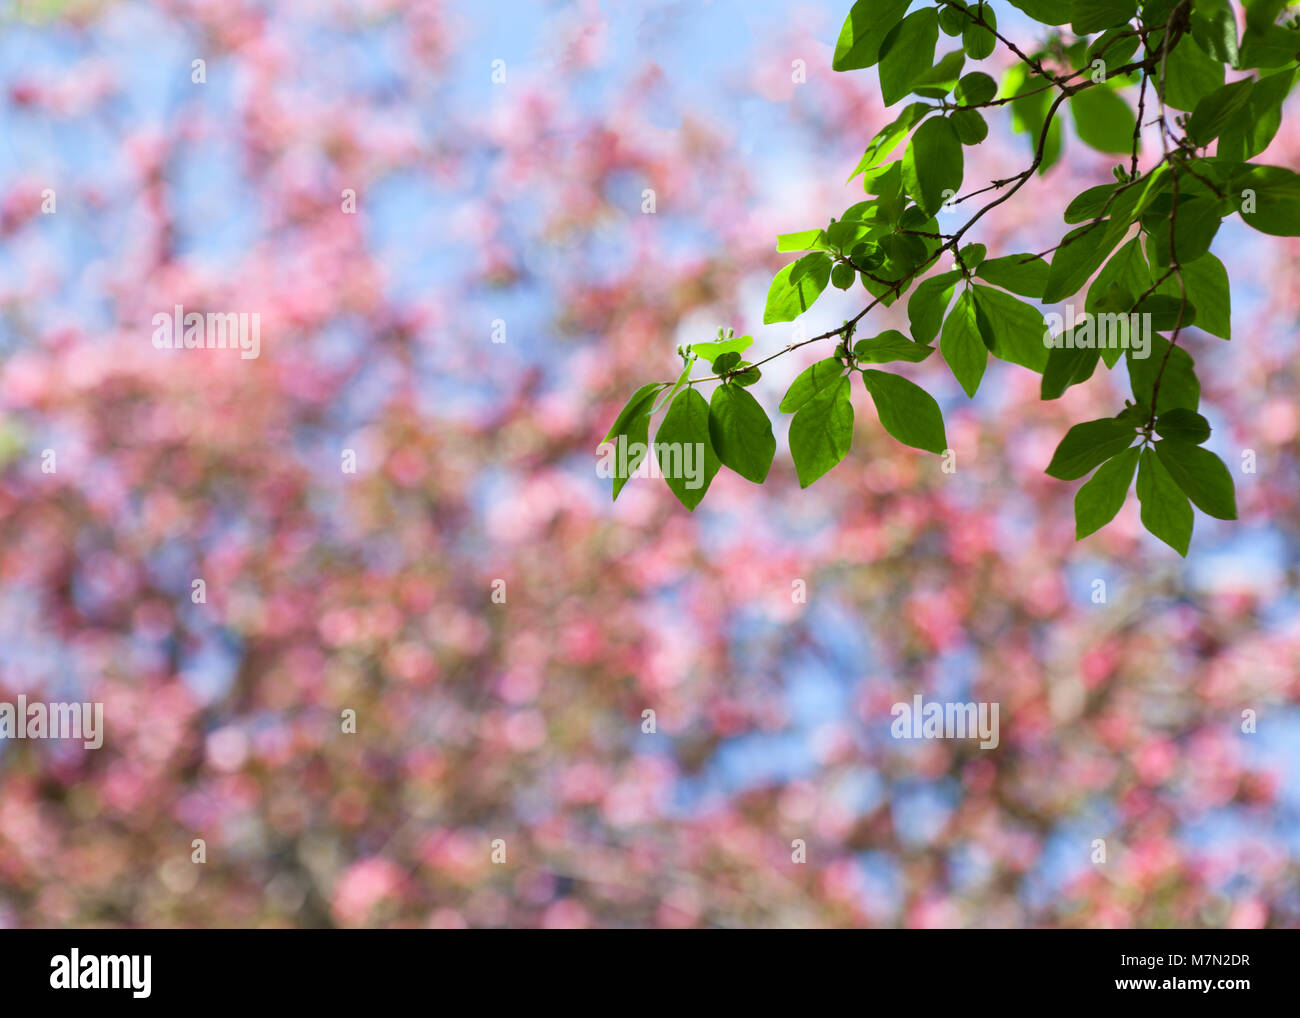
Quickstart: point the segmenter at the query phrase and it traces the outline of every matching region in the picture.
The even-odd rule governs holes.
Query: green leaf
[[[1058,446],[1046,471],[1048,475],[1064,480],[1078,479],[1097,466],[1131,446],[1137,434],[1133,425],[1117,418],[1104,418],[1072,426]]]
[[[881,163],[891,154],[917,123],[935,108],[926,103],[916,102],[905,107],[899,117],[879,131],[868,145],[853,174],[847,179],[851,180],[860,173]]]
[[[1090,285],[1085,300],[1085,311],[1090,314],[1113,313],[1128,314],[1139,296],[1149,289],[1153,282],[1139,236],[1132,239],[1122,246],[1106,263]],[[1108,367],[1112,369],[1124,352],[1117,347],[1106,347],[1100,352]]]
[[[920,267],[927,255],[926,245],[919,237],[902,234],[894,234],[881,237],[880,248],[887,256],[887,267],[889,270],[882,275],[886,278],[892,280],[904,277]]]
[[[1073,5],[1071,0],[1008,0],[1011,4],[1042,24],[1055,26],[1071,22]]]
[[[1076,293],[1088,279],[1104,262],[1128,228],[1128,223],[1118,222],[1112,218],[1092,224],[1086,224],[1067,233],[1060,247],[1054,253],[1042,302],[1048,304],[1055,303]]]
[[[926,214],[934,215],[946,199],[959,190],[963,176],[963,155],[961,142],[947,118],[937,117],[925,120],[912,136],[903,159],[901,171],[904,187]]]
[[[955,37],[961,35],[969,21],[965,11],[964,0],[955,0],[962,7],[948,6],[939,7],[938,16],[940,29],[947,35]]]
[[[1021,63],[1012,66],[1004,76],[1002,88],[1003,95],[1020,97],[1009,104],[1012,115],[1012,123],[1014,131],[1027,135],[1031,151],[1036,153],[1048,111],[1052,101],[1047,91],[1042,90],[1043,82],[1038,76],[1030,76]],[[1043,147],[1043,155],[1036,172],[1041,175],[1053,166],[1060,156],[1062,144],[1061,117],[1053,116]]]
[[[1126,154],[1132,151],[1136,117],[1125,100],[1109,87],[1090,87],[1074,94],[1069,100],[1079,138],[1092,148],[1105,153]]]
[[[1139,449],[1132,446],[1101,465],[1092,478],[1083,485],[1076,494],[1074,504],[1076,523],[1076,540],[1080,540],[1098,530],[1113,519],[1125,502],[1139,460]]]
[[[615,501],[627,481],[636,471],[644,459],[648,449],[650,414],[656,394],[665,387],[666,383],[650,383],[640,387],[623,408],[601,444],[613,442],[617,445],[621,439],[625,441],[628,452],[625,463],[615,452],[612,496]],[[640,448],[634,449],[637,444]]]
[[[1041,373],[1047,365],[1049,349],[1044,341],[1047,329],[1042,312],[1011,295],[987,286],[976,284],[971,290],[977,309],[977,324],[989,350],[1000,359],[1023,366]]]
[[[725,340],[694,343],[690,345],[690,352],[710,363],[725,353],[743,353],[755,342],[751,336],[742,336]]]
[[[1244,0],[1244,5],[1246,9],[1246,22],[1248,28],[1258,28],[1270,26],[1276,21],[1278,16],[1288,5],[1287,0]]]
[[[696,358],[689,356],[676,382],[661,399],[655,404],[650,412],[652,415],[660,410],[676,396],[686,384],[696,362]]]
[[[1233,481],[1225,465],[1216,455],[1199,445],[1174,439],[1167,439],[1154,444],[1160,461],[1183,493],[1199,508],[1208,515],[1225,520],[1235,520],[1237,516]]]
[[[1207,252],[1222,223],[1221,204],[1217,198],[1199,196],[1180,201],[1173,227],[1173,244],[1179,263],[1184,264],[1194,261]],[[1159,222],[1152,226],[1154,213],[1149,213],[1142,222],[1148,230],[1147,251],[1153,265],[1164,267],[1170,265],[1170,229],[1168,217],[1159,217]]]
[[[649,383],[638,388],[621,410],[602,442],[614,441],[619,434],[627,434],[629,428],[636,417],[647,414],[653,405],[653,397],[660,390],[665,387],[667,383]]]
[[[1272,141],[1280,127],[1282,116],[1282,104],[1290,92],[1295,76],[1294,68],[1287,68],[1279,72],[1260,78],[1251,90],[1244,111],[1220,132],[1217,150],[1218,157],[1234,161],[1244,161],[1262,152]]]
[[[977,391],[987,365],[988,350],[979,328],[977,307],[970,291],[966,289],[958,298],[952,312],[943,323],[940,347],[942,356],[967,395],[973,397]]]
[[[961,105],[977,106],[991,101],[997,93],[997,84],[991,76],[981,71],[976,71],[964,75],[959,81],[955,90],[955,97]]]
[[[906,276],[907,272],[892,265],[887,265],[884,269],[878,270],[874,274],[887,282],[877,282],[864,274],[861,280],[862,284],[869,293],[886,307],[892,306],[898,296],[894,289],[894,281]]]
[[[1111,209],[1111,217],[1130,223],[1139,217],[1172,186],[1173,176],[1167,164],[1162,163],[1145,176],[1136,181],[1122,187],[1118,196]]]
[[[1242,68],[1269,68],[1278,67],[1292,62],[1300,52],[1300,32],[1274,25],[1248,26],[1241,42],[1238,64]]]
[[[1081,223],[1098,217],[1104,214],[1118,185],[1113,183],[1090,187],[1071,200],[1064,213],[1064,221],[1068,224]]]
[[[752,482],[761,484],[767,476],[775,451],[775,441],[770,422],[760,404],[744,389],[730,384],[719,384],[710,399],[709,432],[714,450],[720,462]]]
[[[1163,438],[1189,442],[1194,445],[1202,444],[1210,437],[1211,429],[1205,418],[1194,411],[1183,408],[1175,408],[1159,416],[1155,423],[1155,432]]]
[[[1261,232],[1276,236],[1300,236],[1300,175],[1289,169],[1277,166],[1248,164],[1232,176],[1231,187],[1234,196],[1239,196],[1241,218],[1248,225]]]
[[[1164,368],[1155,409],[1158,415],[1179,406],[1196,411],[1199,404],[1200,388],[1191,356],[1181,347],[1173,347],[1171,352],[1169,341],[1157,334],[1151,337],[1149,357],[1136,358],[1132,349],[1126,355],[1132,391],[1135,398],[1151,406],[1154,382],[1168,351],[1168,360]]]
[[[789,439],[791,453],[801,487],[807,488],[842,460],[851,447],[854,417],[850,396],[849,378],[845,376],[820,392],[802,406],[791,421]]]
[[[1196,307],[1188,300],[1183,300],[1179,294],[1169,294],[1157,293],[1143,299],[1135,308],[1136,313],[1150,316],[1150,327],[1155,330],[1172,330],[1190,326],[1196,322]]]
[[[867,241],[880,232],[880,211],[876,206],[862,211],[864,218],[860,220],[843,219],[827,227],[826,234],[829,245],[836,250],[850,250],[858,244]]]
[[[909,5],[909,0],[858,0],[852,7],[841,29],[832,62],[833,70],[845,71],[870,67],[878,61],[881,44],[887,35],[898,23]]]
[[[807,310],[822,292],[829,281],[832,260],[823,252],[806,255],[780,270],[775,277],[769,290],[763,320],[765,324],[792,321]]]
[[[864,383],[875,404],[881,424],[891,436],[904,444],[941,455],[947,447],[947,443],[941,411],[935,399],[914,383],[899,376],[872,369],[866,369],[862,371]]]
[[[868,272],[882,267],[887,259],[886,253],[881,249],[878,243],[871,241],[867,241],[856,245],[852,248],[850,256],[855,264]]]
[[[1137,492],[1141,507],[1141,521],[1148,531],[1185,557],[1189,546],[1193,525],[1193,515],[1190,503],[1159,459],[1147,448],[1140,454],[1137,482]]]
[[[833,357],[818,361],[806,368],[796,377],[779,406],[779,411],[783,413],[794,413],[817,394],[834,384],[836,379],[844,375],[845,367],[841,361]]]
[[[949,119],[961,143],[966,146],[972,146],[981,143],[988,135],[988,125],[980,113],[975,110],[961,110],[951,114]]]
[[[761,371],[749,361],[741,360],[731,377],[731,383],[745,387],[751,386],[761,379]]]
[[[803,231],[778,235],[777,252],[809,251],[827,248],[825,233],[821,228]]]
[[[900,100],[910,92],[913,83],[931,68],[938,35],[937,13],[934,7],[926,7],[911,13],[889,31],[880,45],[879,76],[883,101],[888,106]]]
[[[980,8],[984,24],[979,24],[974,21],[968,21],[962,32],[963,47],[972,60],[981,60],[991,55],[997,44],[995,32],[997,25],[997,19],[991,6],[985,5]]]
[[[1241,116],[1241,112],[1247,105],[1254,87],[1254,81],[1248,79],[1228,84],[1210,93],[1198,102],[1187,125],[1188,136],[1197,146],[1204,147],[1220,135],[1222,131]]]
[[[928,98],[944,98],[956,87],[965,59],[965,54],[959,49],[945,55],[927,72],[913,82],[912,90]]]
[[[1231,294],[1227,272],[1221,261],[1212,254],[1207,253],[1190,263],[1182,265],[1182,279],[1189,300],[1197,308],[1196,325],[1203,330],[1226,340],[1231,338]],[[1177,293],[1177,280],[1166,280],[1159,292]]]
[[[1165,57],[1165,103],[1180,110],[1191,112],[1203,97],[1223,86],[1225,79],[1224,64],[1206,54],[1192,38],[1183,37]],[[1160,82],[1158,65],[1154,76],[1155,83]]]
[[[1058,346],[1048,351],[1048,359],[1043,371],[1043,377],[1040,387],[1040,398],[1044,400],[1057,399],[1071,386],[1088,380],[1095,371],[1101,353],[1098,349]]]
[[[938,334],[953,293],[956,281],[962,277],[960,271],[952,270],[929,277],[916,286],[909,297],[907,309],[912,336],[919,343],[930,344]]]
[[[1133,18],[1137,11],[1136,0],[1074,0],[1070,10],[1072,31],[1077,35],[1087,35],[1119,25]]]
[[[852,266],[845,263],[839,263],[832,267],[831,282],[837,289],[848,290],[854,283],[857,275],[855,270]]]
[[[1049,270],[1047,262],[1039,256],[1032,254],[1019,254],[983,261],[976,270],[976,276],[1019,295],[1037,299],[1041,298],[1046,288]]]
[[[1089,44],[1084,59],[1077,65],[1081,68],[1092,66],[1095,60],[1103,60],[1111,67],[1118,67],[1130,62],[1136,51],[1140,41],[1129,25],[1125,23],[1108,29]]]
[[[1233,8],[1229,0],[1198,0],[1190,15],[1192,36],[1206,53],[1221,62],[1236,67],[1239,59],[1237,22]]]
[[[890,223],[896,221],[905,199],[902,194],[901,171],[901,161],[895,160],[876,167],[866,169],[863,173],[862,187],[866,194],[879,196],[877,205],[882,223]]]
[[[693,511],[703,498],[720,467],[720,462],[713,449],[709,431],[710,406],[695,388],[688,388],[674,399],[657,433],[654,445],[661,472],[668,486],[687,509]]]
[[[859,362],[876,363],[884,363],[897,361],[916,362],[923,361],[934,352],[933,347],[914,342],[898,331],[890,329],[875,337],[859,340],[853,347],[854,358]]]
[[[1140,236],[1135,236],[1118,249],[1096,276],[1089,288],[1085,303],[1085,310],[1089,312],[1108,310],[1128,312],[1139,298],[1154,282],[1142,248]],[[1114,301],[1104,304],[1104,299],[1113,294],[1118,294]]]
[[[1130,423],[1136,428],[1144,429],[1151,416],[1151,411],[1148,405],[1139,401],[1135,403],[1126,400],[1126,406],[1120,413],[1116,415],[1117,419]]]
[[[733,351],[722,354],[713,361],[711,365],[711,371],[717,375],[721,375],[737,366],[741,362],[741,357],[739,353]]]

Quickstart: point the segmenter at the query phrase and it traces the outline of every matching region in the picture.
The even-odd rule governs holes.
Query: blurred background
[[[538,0],[9,0],[0,34],[0,697],[103,702],[105,743],[0,741],[0,926],[1095,926],[1295,926],[1300,924],[1300,359],[1300,245],[1227,222],[1214,245],[1233,278],[1233,341],[1188,329],[1216,451],[1233,471],[1241,520],[1225,524],[1200,515],[1186,561],[1140,529],[1134,498],[1102,533],[1075,544],[1071,484],[1042,473],[1066,428],[1122,406],[1122,371],[1041,404],[1033,373],[995,361],[976,400],[965,399],[939,358],[902,369],[941,398],[957,469],[889,439],[859,391],[853,452],[811,490],[799,491],[778,416],[778,461],[762,488],[724,471],[693,515],[657,479],[631,481],[616,504],[595,469],[595,446],[637,385],[676,376],[675,347],[733,326],[762,356],[855,314],[867,296],[830,291],[800,324],[761,325],[778,233],[821,226],[863,195],[845,180],[886,114],[873,71],[833,74],[829,61],[849,0],[542,2]],[[1052,246],[1070,196],[1110,177],[1110,162],[1067,138],[1064,159],[969,234],[994,256]],[[1000,703],[1000,745],[890,738],[890,705],[914,696]],[[185,310],[261,313],[261,357],[152,348],[152,315]],[[995,114],[989,142],[967,152],[966,191],[1029,165],[1028,143]],[[814,345],[770,364],[753,392],[771,412],[801,366],[830,352]],[[1263,162],[1300,166],[1300,111],[1294,105]],[[999,24],[1027,46],[1037,31],[1000,2]],[[907,325],[902,305],[870,313],[867,332]]]

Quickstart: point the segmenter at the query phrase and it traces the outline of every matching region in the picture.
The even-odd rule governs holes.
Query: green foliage
[[[938,34],[937,14],[934,7],[924,7],[909,14],[891,30],[880,45],[879,77],[882,97],[887,105],[891,105],[910,93],[913,84],[932,66]]]
[[[1261,232],[1278,236],[1300,236],[1300,174],[1283,167],[1249,164],[1237,168],[1231,179],[1230,187],[1233,194],[1242,196],[1239,210],[1243,222]]]
[[[966,290],[959,296],[953,309],[943,324],[940,341],[941,354],[959,383],[968,396],[975,396],[986,368],[988,350],[979,326],[977,305],[970,290]]]
[[[933,353],[933,347],[912,341],[897,330],[887,330],[874,338],[860,340],[854,345],[853,352],[855,361],[869,363],[886,363],[894,361],[921,362]]]
[[[1212,254],[1207,253],[1190,263],[1181,265],[1181,278],[1188,299],[1196,311],[1195,324],[1204,331],[1227,340],[1231,338],[1231,300],[1228,274],[1221,261]],[[1177,291],[1177,283],[1172,279],[1161,285],[1167,288],[1162,292],[1171,293]]]
[[[832,63],[833,70],[845,71],[870,67],[878,61],[882,42],[896,26],[909,5],[909,0],[858,0],[853,6],[845,22],[838,40]]]
[[[712,447],[721,463],[747,479],[760,484],[765,480],[775,454],[775,440],[769,419],[760,404],[744,389],[731,384],[723,384],[716,388],[710,401],[708,424]]]
[[[996,30],[998,21],[991,7],[981,5],[978,9],[977,17],[968,21],[962,32],[962,41],[965,52],[971,59],[980,60],[992,54],[997,44]]]
[[[1159,437],[1201,444],[1209,438],[1211,430],[1207,421],[1199,414],[1184,408],[1175,408],[1156,418],[1154,428]]]
[[[1184,37],[1177,42],[1165,56],[1163,72],[1164,86],[1161,90],[1159,73],[1155,78],[1156,92],[1162,96],[1166,104],[1179,110],[1192,111],[1201,99],[1224,85],[1225,77],[1224,64],[1209,55],[1193,40]]]
[[[791,385],[779,407],[779,412],[789,414],[797,411],[815,395],[834,384],[836,380],[844,375],[845,369],[844,364],[836,358],[827,358],[811,365],[799,374]]]
[[[1130,20],[1137,14],[1137,0],[1074,0],[1070,5],[1071,21],[1071,28],[1076,35],[1087,35],[1119,25]]]
[[[1055,303],[1078,292],[1081,287],[1102,265],[1127,230],[1128,224],[1113,218],[1093,221],[1068,232],[1052,258],[1045,290],[1041,299],[1043,303]]]
[[[1051,476],[1066,480],[1080,478],[1102,463],[1131,446],[1137,435],[1132,424],[1120,418],[1105,418],[1076,425],[1069,430],[1058,446],[1045,472]]]
[[[1137,493],[1140,504],[1140,517],[1143,524],[1151,533],[1185,556],[1188,551],[1193,525],[1193,514],[1190,503],[1159,458],[1149,448],[1141,450],[1137,481]]]
[[[987,103],[997,95],[997,83],[991,76],[983,72],[976,71],[966,75],[959,80],[954,95],[958,102],[964,105],[980,106]]]
[[[802,257],[781,270],[774,279],[769,290],[763,320],[764,324],[792,321],[807,310],[824,290],[830,278],[832,263],[828,255],[821,253],[813,253]]]
[[[602,442],[618,443],[621,439],[630,447],[637,443],[644,447],[648,439],[650,415],[655,395],[664,388],[663,383],[650,383],[639,388],[624,406]],[[625,464],[620,463],[613,474],[613,499],[617,498],[622,489],[645,455],[644,450],[638,455],[628,457],[629,462]]]
[[[884,430],[901,443],[938,455],[947,448],[940,405],[919,383],[866,365],[927,362],[937,340],[941,358],[967,396],[977,396],[990,356],[1040,373],[1044,401],[1092,379],[1099,369],[1126,371],[1133,398],[1115,416],[1075,425],[1063,436],[1045,471],[1059,480],[1085,480],[1075,494],[1076,538],[1093,535],[1121,511],[1135,479],[1140,518],[1150,532],[1185,556],[1192,533],[1194,507],[1217,519],[1236,519],[1235,491],[1227,466],[1206,446],[1212,431],[1199,410],[1201,386],[1189,347],[1232,335],[1229,272],[1211,250],[1225,219],[1234,216],[1262,234],[1300,237],[1300,172],[1252,161],[1276,137],[1300,64],[1300,18],[1282,18],[1283,0],[1009,0],[1043,28],[1040,46],[1007,47],[1011,60],[1000,81],[967,63],[992,57],[1002,43],[993,6],[966,0],[857,0],[843,23],[831,64],[836,71],[875,69],[885,105],[904,104],[870,139],[849,180],[860,178],[865,198],[823,226],[780,235],[777,250],[800,255],[775,273],[764,308],[764,325],[796,321],[832,286],[847,293],[866,291],[867,306],[839,327],[787,346],[787,350],[830,338],[839,345],[795,377],[779,406],[790,417],[789,448],[800,486],[814,484],[850,452],[854,427],[852,374],[860,374]],[[722,465],[758,484],[768,476],[777,444],[768,415],[746,388],[761,378],[759,362],[741,360],[754,340],[719,331],[718,340],[686,347],[678,381],[642,386],[621,410],[606,439],[645,449],[651,420],[667,407],[654,447],[670,490],[692,510]],[[1064,237],[1045,254],[990,252],[966,235],[984,215],[1059,160],[1068,142],[1117,159],[1113,180],[1063,199]],[[1018,174],[962,194],[966,147],[987,142],[991,115],[1000,115],[1028,146],[1028,165]],[[1119,329],[1124,341],[1065,343],[1066,335],[1051,336],[1039,307],[1074,299],[1084,288],[1087,324]],[[894,328],[854,338],[865,314],[905,297],[910,337]],[[670,471],[672,447],[688,444],[703,450],[695,486]],[[955,229],[937,214],[987,191],[985,202]],[[1137,115],[1160,124],[1161,147],[1153,155],[1142,149]],[[614,475],[615,497],[637,465],[630,455]],[[961,44],[935,59],[940,34]],[[715,385],[707,404],[696,386]],[[946,252],[953,266],[935,272]],[[1073,132],[1061,129],[1067,108]],[[703,364],[712,375],[690,377]]]
[[[961,279],[961,272],[954,270],[927,278],[915,288],[908,302],[908,315],[913,339],[920,344],[931,344],[938,334],[954,292],[956,280]]]
[[[954,194],[961,186],[963,175],[963,157],[961,141],[948,118],[933,117],[924,121],[914,133],[902,161],[902,180],[908,194],[913,196],[919,208],[928,214],[937,212],[945,198]]]
[[[1076,539],[1081,539],[1093,533],[1112,520],[1126,501],[1137,465],[1140,450],[1131,446],[1103,463],[1086,483],[1080,487],[1075,497]]]
[[[1048,265],[1040,256],[1026,254],[1008,256],[982,261],[975,274],[987,281],[1019,295],[1034,298],[1041,298],[1046,288],[1049,271]]]
[[[905,444],[940,455],[948,447],[940,409],[936,401],[918,385],[899,376],[873,369],[864,369],[861,373],[866,388],[873,398],[881,424],[890,435]]]
[[[1195,444],[1172,438],[1154,443],[1154,448],[1161,462],[1180,489],[1196,507],[1211,516],[1226,520],[1237,519],[1233,481],[1222,461],[1211,452]]]
[[[1011,295],[987,286],[976,284],[970,290],[977,314],[977,326],[986,347],[999,359],[1018,364],[1040,373],[1045,369],[1049,351],[1042,341],[1047,327],[1042,312]]]
[[[809,398],[795,413],[790,425],[789,444],[800,485],[806,488],[840,462],[851,447],[854,418],[848,376],[842,376]]]
[[[1132,149],[1136,117],[1126,102],[1113,90],[1106,88],[1090,88],[1072,95],[1069,101],[1078,134],[1082,141],[1101,152],[1123,154],[1128,153]]]
[[[1193,410],[1199,408],[1200,385],[1196,375],[1192,358],[1182,347],[1174,347],[1163,337],[1154,334],[1149,357],[1143,358],[1136,357],[1133,350],[1127,351],[1128,370],[1133,396],[1140,402],[1153,408],[1153,412],[1158,415],[1178,406]],[[1159,394],[1154,390],[1159,380]]]
[[[745,352],[753,343],[753,339],[749,336],[724,338],[720,337],[718,341],[692,344],[690,348],[691,353],[706,361],[711,362],[725,354],[733,352],[737,354]]]
[[[720,462],[713,448],[709,429],[710,405],[694,388],[687,388],[674,399],[656,435],[656,455],[660,456],[660,469],[668,486],[687,509],[694,510],[703,498],[720,467]],[[659,452],[668,446],[682,448],[689,446],[703,450],[704,459],[702,484],[696,488],[689,487],[689,479],[667,462],[668,454]]]

